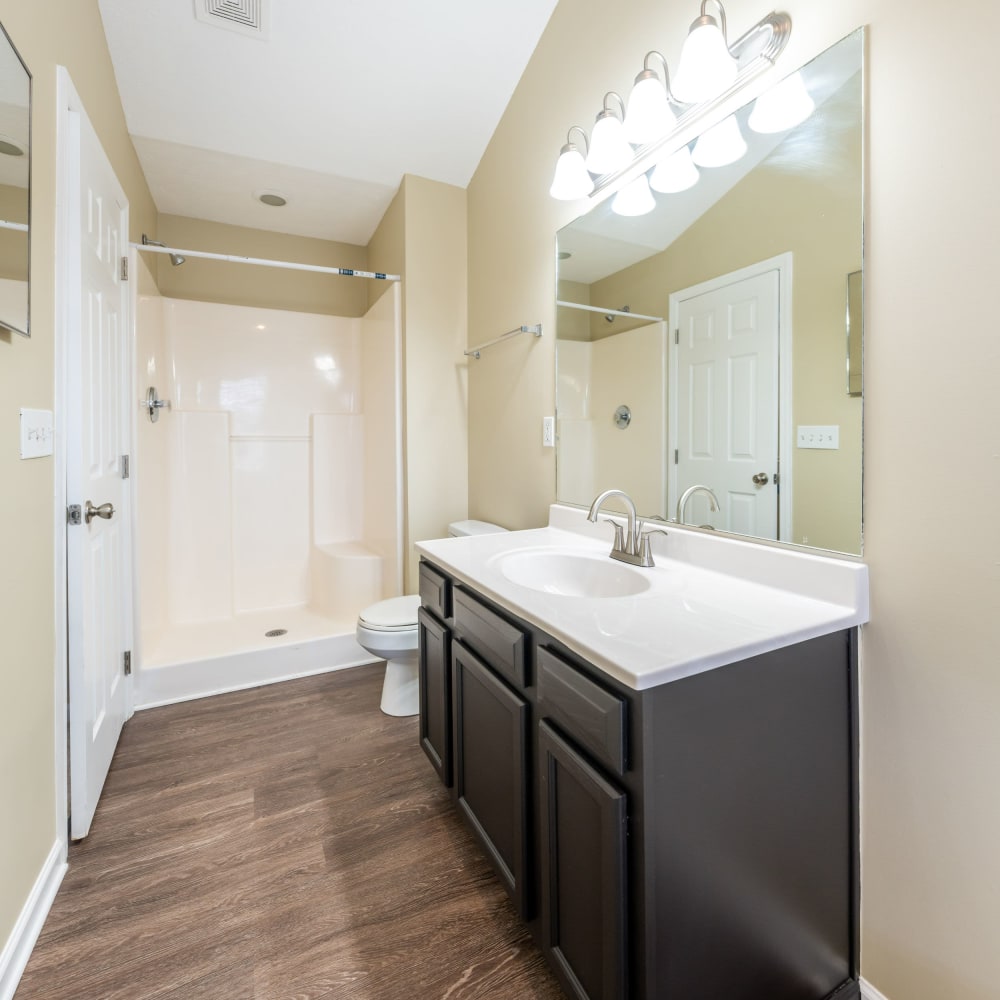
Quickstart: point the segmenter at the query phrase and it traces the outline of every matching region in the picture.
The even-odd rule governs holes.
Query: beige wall
[[[146,253],[149,259],[162,294],[166,297],[351,317],[363,316],[368,306],[367,279],[202,259],[190,257],[179,267],[172,266],[167,255]],[[160,215],[156,231],[146,234],[169,246],[224,254],[366,270],[368,261],[365,247],[169,215]]]
[[[462,354],[466,344],[467,289],[466,280],[466,192],[458,188],[408,174],[368,246],[372,266],[402,274],[403,325],[404,337],[406,506],[404,582],[407,594],[417,592],[417,556],[412,544],[419,540],[445,536],[449,522],[467,517],[467,360]],[[385,289],[373,282],[369,294],[373,301]]]
[[[899,0],[846,0],[838,5],[786,0],[795,28],[783,65],[799,65],[861,24],[870,23],[870,114],[865,446],[865,554],[872,576],[872,621],[863,635],[863,974],[893,1000],[989,1000],[1000,980],[1000,891],[1000,800],[995,791],[1000,758],[996,607],[1000,606],[1000,548],[997,374],[1000,370],[1000,341],[992,330],[992,288],[999,214],[992,168],[1000,147],[971,94],[991,94],[998,82],[991,42],[1000,28],[1000,7],[980,0],[962,11],[978,28],[953,47],[942,42],[940,25],[951,9],[941,3],[916,5]],[[686,6],[636,0],[609,25],[607,6],[593,0],[561,0],[469,188],[470,336],[541,319],[548,335],[541,342],[515,342],[472,370],[470,389],[470,514],[524,527],[542,524],[554,492],[553,453],[539,447],[541,417],[553,408],[554,234],[578,212],[547,197],[553,165],[569,124],[590,125],[606,89],[627,91],[646,51],[656,44],[674,63],[693,14]],[[769,8],[747,0],[729,0],[730,32],[740,33]],[[929,133],[930,122],[947,122],[948,149],[977,149],[976,156],[947,156]]]
[[[0,942],[5,942],[57,836],[55,791],[54,676],[53,461],[49,458],[21,462],[18,457],[19,406],[52,409],[54,390],[56,127],[56,64],[65,64],[130,200],[132,238],[155,223],[155,211],[126,131],[96,0],[0,0],[0,18],[34,76],[32,212],[32,339],[0,332],[0,471],[5,515],[0,522],[0,749]]]

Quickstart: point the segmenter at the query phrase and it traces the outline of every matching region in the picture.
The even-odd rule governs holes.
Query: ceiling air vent
[[[195,15],[198,21],[255,38],[266,39],[268,34],[268,8],[269,0],[195,0]]]

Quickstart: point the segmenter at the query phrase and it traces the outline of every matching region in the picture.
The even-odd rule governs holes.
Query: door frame
[[[679,347],[677,335],[681,302],[736,282],[756,277],[777,269],[779,276],[778,316],[778,472],[780,476],[778,494],[778,541],[792,541],[792,463],[794,439],[794,426],[792,416],[792,358],[793,253],[789,251],[671,293],[669,297],[669,330],[676,334],[668,340],[670,354],[668,384],[669,412],[667,514],[671,515],[678,498],[677,464],[670,460],[678,446],[677,382]]]
[[[57,835],[62,843],[62,860],[66,859],[70,837],[69,796],[69,673],[71,660],[68,595],[68,548],[67,525],[70,407],[76,398],[71,377],[79,372],[70,364],[73,338],[79,334],[79,297],[80,293],[79,240],[74,240],[74,216],[78,209],[80,166],[80,152],[71,116],[87,112],[66,67],[56,66],[57,119],[56,124],[55,285],[54,362],[55,379],[54,390],[55,429],[54,456],[54,583],[55,623],[54,698]],[[123,328],[128,389],[134,388],[134,337],[130,301]],[[127,493],[131,517],[126,537],[130,547],[129,564],[134,566],[135,544],[135,481],[131,476]],[[134,710],[134,676],[125,678],[125,718],[129,718]],[[126,618],[132,638],[137,634],[135,618],[136,606],[129,588]],[[135,412],[127,424],[130,456],[134,450]]]

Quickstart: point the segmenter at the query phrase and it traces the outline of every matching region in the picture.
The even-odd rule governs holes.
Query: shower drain
[[[287,634],[287,629],[280,628],[276,629],[272,629],[265,632],[265,637],[272,638],[281,636]]]

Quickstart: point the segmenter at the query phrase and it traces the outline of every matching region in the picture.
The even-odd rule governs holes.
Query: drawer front
[[[598,761],[620,776],[627,770],[627,704],[624,699],[599,685],[560,657],[546,649],[538,649],[538,702],[540,717],[552,719],[576,742],[585,749]]]
[[[448,619],[451,615],[451,580],[425,563],[421,562],[419,568],[419,594],[422,605],[442,619]]]
[[[526,650],[527,638],[524,632],[484,605],[470,594],[459,588],[455,588],[453,598],[456,633],[494,670],[515,686],[523,689],[526,685]]]

